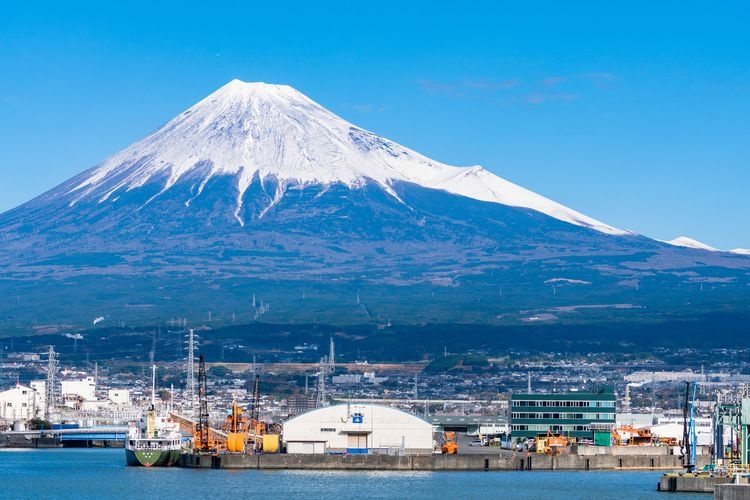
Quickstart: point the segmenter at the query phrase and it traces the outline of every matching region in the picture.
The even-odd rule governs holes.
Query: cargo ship
[[[152,466],[165,467],[177,464],[182,450],[182,436],[178,423],[172,421],[166,411],[157,410],[155,398],[155,365],[152,370],[152,399],[150,404],[138,420],[130,424],[128,435],[125,445],[126,462],[130,466]]]

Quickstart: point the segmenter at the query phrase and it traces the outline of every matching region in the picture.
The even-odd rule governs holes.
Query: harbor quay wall
[[[745,499],[750,498],[750,485],[747,477],[740,476],[739,478],[727,475],[710,475],[703,473],[682,473],[680,474],[666,474],[662,476],[657,486],[658,491],[669,492],[681,492],[714,493],[716,498],[724,498],[728,499],[741,498]],[[724,496],[720,496],[720,490]]]
[[[714,489],[714,498],[717,500],[747,500],[750,496],[750,485],[744,484],[717,484]]]
[[[436,455],[414,456],[303,454],[232,454],[188,453],[181,456],[179,465],[188,468],[255,469],[383,470],[423,470],[427,471],[470,470],[609,470],[646,469],[679,470],[681,466],[680,458],[672,455],[654,456],[624,456],[602,455],[596,456],[521,454],[516,456],[471,454],[467,455]]]
[[[645,446],[641,447],[637,446],[573,446],[571,449],[571,454],[582,456],[617,455],[618,456],[657,456],[670,455],[670,448],[665,446]]]
[[[691,474],[689,475],[666,475],[661,478],[657,488],[660,492],[686,492],[713,493],[716,485],[727,484],[732,481],[732,477],[726,476],[696,476]]]
[[[630,455],[639,456],[679,455],[679,448],[666,446],[579,446],[573,445],[569,453],[583,456],[606,455],[626,456]],[[697,456],[710,455],[710,448],[707,446],[699,446],[697,449]]]
[[[58,448],[63,446],[58,437],[43,437],[38,435],[14,434],[0,434],[0,448]]]

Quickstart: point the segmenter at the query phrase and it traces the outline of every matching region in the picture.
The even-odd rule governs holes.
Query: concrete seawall
[[[535,454],[511,456],[489,455],[438,455],[416,456],[360,455],[262,454],[254,455],[232,454],[204,454],[193,453],[181,455],[180,466],[190,468],[255,469],[319,469],[342,470],[425,470],[565,470],[680,470],[681,466],[679,457],[667,455],[659,456],[618,456],[610,455],[588,456],[567,455],[553,456]]]
[[[747,500],[750,496],[750,485],[746,484],[723,484],[715,486],[714,495],[715,500]]]
[[[739,484],[734,476],[684,473],[686,474],[667,474],[662,477],[657,487],[658,491],[669,492],[715,493],[717,498],[724,498],[717,494],[721,490],[727,498],[750,498],[750,485],[747,477],[739,477]],[[731,486],[737,488],[725,488],[725,486]],[[745,496],[735,496],[737,495],[747,495]]]
[[[722,476],[705,476],[683,475],[664,475],[661,479],[657,488],[660,492],[686,492],[713,493],[715,485],[726,484],[732,481],[732,477]]]
[[[58,448],[63,446],[58,437],[42,437],[37,434],[0,434],[0,448]]]

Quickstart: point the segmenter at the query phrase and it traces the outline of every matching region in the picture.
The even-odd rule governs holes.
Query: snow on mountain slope
[[[711,246],[694,239],[684,236],[679,237],[669,241],[663,241],[666,243],[676,246],[705,250],[712,251],[719,251],[719,250]]]
[[[278,183],[275,202],[283,195],[283,186],[342,183],[353,188],[374,181],[395,197],[394,182],[407,182],[483,201],[533,209],[563,221],[615,235],[632,234],[603,223],[503,179],[478,166],[456,167],[439,163],[396,143],[359,128],[332,113],[289,86],[242,82],[233,80],[147,136],[89,170],[73,188],[59,195],[69,197],[72,206],[84,199],[95,199],[100,203],[111,199],[114,192],[122,189],[131,190],[153,182],[161,182],[163,193],[186,175],[198,176],[198,196],[212,176],[235,175],[238,189],[236,215],[240,224],[243,195],[255,179],[275,179]]]
[[[736,248],[728,251],[731,253],[742,255],[750,255],[750,249],[740,248]]]

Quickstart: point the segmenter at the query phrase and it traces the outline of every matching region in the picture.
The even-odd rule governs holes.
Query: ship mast
[[[151,400],[152,408],[155,407],[155,381],[156,365],[152,365],[152,391]]]

